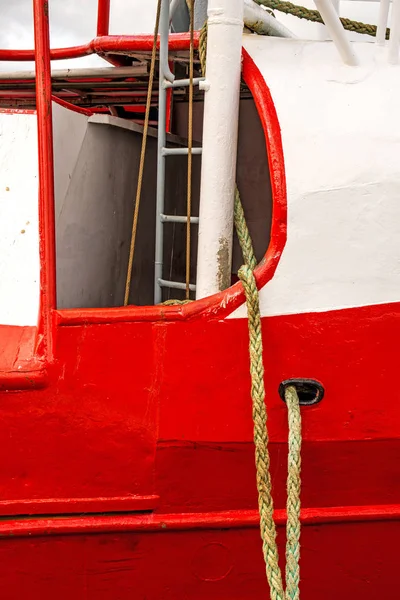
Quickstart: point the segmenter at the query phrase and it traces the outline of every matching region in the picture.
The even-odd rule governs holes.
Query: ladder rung
[[[173,82],[165,81],[164,81],[163,85],[165,89],[171,88],[188,87],[190,84],[190,79],[181,79],[179,80],[174,80]],[[193,78],[193,85],[199,85],[200,82],[205,81],[205,77],[201,77],[199,78]]]
[[[189,150],[185,147],[186,148],[172,148],[164,147],[162,150],[162,155],[164,156],[179,155],[188,155]],[[203,152],[201,147],[194,147],[196,148],[192,148],[192,154],[195,155],[199,155]]]
[[[185,216],[181,216],[169,215],[161,214],[160,217],[162,222],[181,223],[187,223],[187,217]],[[190,217],[190,220],[191,224],[198,224],[199,222],[199,217]]]
[[[186,285],[185,283],[170,281],[162,279],[158,279],[158,284],[159,282],[160,287],[165,287],[169,288],[174,289],[186,290]],[[190,291],[196,291],[196,286],[190,283],[189,287]]]

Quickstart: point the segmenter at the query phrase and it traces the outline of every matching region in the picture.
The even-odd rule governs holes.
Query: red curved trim
[[[255,271],[258,288],[262,287],[273,277],[286,242],[287,223],[287,206],[285,173],[283,152],[279,122],[272,98],[263,76],[247,51],[243,48],[243,77],[253,96],[265,134],[268,159],[270,168],[273,208],[270,243],[265,256]],[[203,316],[225,317],[241,305],[245,300],[242,284],[238,283],[229,289],[212,296],[187,305],[176,307],[151,306],[147,307],[134,306],[108,309],[73,309],[56,311],[57,323],[63,325],[73,325],[84,322],[89,323],[102,323],[122,321],[152,321],[157,320],[174,321]],[[151,36],[139,36],[141,40],[146,39],[151,44]],[[172,45],[174,49],[179,40],[174,39]],[[187,44],[188,35],[185,39]]]
[[[77,106],[62,99],[53,95],[52,96],[52,101],[65,108],[72,111],[89,117],[93,115],[94,111]]]
[[[110,0],[98,0],[98,8],[97,31],[97,36],[101,36],[108,35],[109,31],[110,13]]]

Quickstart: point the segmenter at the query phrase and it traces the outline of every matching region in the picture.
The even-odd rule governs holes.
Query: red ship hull
[[[41,311],[39,327],[0,327],[0,558],[1,600],[64,600],[175,599],[246,600],[269,595],[260,541],[250,390],[247,320],[227,317],[245,300],[240,284],[212,298],[181,307],[129,307],[117,309],[57,310],[55,301],[54,226],[51,213],[53,168],[46,131],[51,118],[44,109],[52,91],[48,79],[38,104],[41,181]],[[400,317],[398,302],[323,312],[263,317],[264,360],[273,493],[282,567],[284,558],[287,455],[287,410],[278,393],[280,382],[295,377],[312,378],[324,384],[325,398],[315,406],[303,407],[301,577],[301,595],[309,600],[355,599],[375,600],[396,590],[396,542],[400,527],[400,408],[393,391]],[[266,256],[255,272],[260,288],[272,278],[286,242],[286,196],[284,166],[279,124],[269,92],[255,65],[245,52],[243,72],[255,100],[265,132],[270,163],[274,210],[271,240]],[[97,47],[129,50],[136,39],[96,41]],[[175,41],[187,48],[187,38]]]
[[[259,535],[249,386],[246,321],[239,320],[217,321],[205,315],[185,322],[145,322],[105,324],[59,322],[56,333],[56,360],[45,389],[2,394],[2,491],[0,532],[3,561],[0,569],[3,599],[39,598],[122,598],[133,592],[137,598],[245,598],[268,594]],[[295,374],[310,374],[325,384],[326,396],[318,406],[303,408],[304,438],[303,459],[301,591],[307,597],[376,598],[378,591],[388,593],[395,583],[393,543],[399,523],[399,473],[398,406],[390,400],[388,374],[395,370],[395,339],[399,324],[397,304],[316,314],[263,319],[267,397],[271,443],[273,492],[278,526],[285,524],[285,486],[287,451],[286,409],[276,392],[280,382]],[[197,342],[189,351],[182,351],[189,336]],[[283,555],[284,530],[279,526],[278,538]],[[369,339],[380,340],[378,353],[374,345],[367,351]],[[306,354],[298,350],[299,344],[308,349]]]

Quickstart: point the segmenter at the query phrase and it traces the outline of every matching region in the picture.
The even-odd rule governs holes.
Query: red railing
[[[97,37],[88,43],[83,45],[65,48],[50,49],[49,22],[49,0],[33,0],[35,49],[29,50],[0,49],[0,61],[35,61],[36,79],[36,101],[38,132],[39,198],[39,227],[40,237],[39,244],[41,271],[40,276],[41,293],[37,351],[49,364],[53,358],[54,331],[55,327],[54,318],[56,306],[55,212],[54,206],[54,172],[53,149],[52,101],[51,61],[83,57],[94,53],[102,55],[109,53],[116,53],[114,64],[118,59],[118,54],[135,51],[152,51],[153,35],[125,36],[109,36],[110,0],[98,0]],[[189,34],[171,34],[169,47],[171,51],[187,50],[189,46]],[[198,41],[198,34],[194,37],[196,46]]]
[[[0,60],[9,61],[18,61],[35,60],[36,80],[36,102],[38,133],[39,202],[39,247],[41,268],[40,273],[40,310],[38,332],[38,351],[45,356],[47,362],[52,362],[54,336],[53,312],[56,307],[55,225],[53,141],[52,112],[51,60],[81,57],[96,52],[94,41],[88,44],[69,48],[50,50],[49,18],[49,0],[33,0],[33,11],[35,50],[0,50]],[[97,36],[109,35],[110,0],[98,0],[98,13]]]
[[[44,347],[43,352],[50,363],[53,357],[53,335],[52,312],[56,307],[55,233],[53,142],[52,117],[52,90],[50,60],[48,0],[33,0],[34,10],[35,59],[36,77],[36,100],[38,131],[39,198],[39,244],[41,264],[40,279],[41,290],[39,331],[43,336]]]
[[[42,298],[41,309],[41,324],[48,354],[52,358],[53,329],[52,316],[60,324],[75,324],[83,322],[100,323],[109,322],[111,317],[114,321],[141,320],[182,320],[190,316],[206,314],[217,309],[220,316],[229,314],[244,302],[243,288],[237,284],[228,290],[217,295],[182,307],[126,307],[110,309],[78,309],[66,311],[54,311],[56,297],[55,288],[54,199],[51,110],[50,93],[50,60],[79,58],[93,53],[118,53],[137,51],[151,51],[154,35],[128,36],[98,36],[86,45],[50,50],[49,45],[48,0],[33,0],[35,15],[36,50],[37,62],[37,78],[45,84],[37,87],[39,143],[40,181],[40,206],[41,236],[40,245]],[[243,52],[243,76],[254,97],[266,138],[267,152],[274,170],[274,176],[271,181],[273,186],[274,216],[271,234],[271,242],[264,260],[260,263],[255,272],[259,288],[263,286],[273,275],[286,241],[286,193],[284,167],[279,125],[274,106],[264,79],[248,54]],[[0,60],[13,61],[35,60],[35,50],[0,50]],[[189,34],[170,34],[169,49],[174,51],[189,50]],[[108,0],[99,0],[99,9],[106,11]],[[100,21],[100,31],[107,21],[103,12]],[[195,46],[198,46],[199,32],[195,36]]]
[[[107,36],[109,33],[110,9],[110,0],[98,0],[98,7],[97,30],[97,36]]]

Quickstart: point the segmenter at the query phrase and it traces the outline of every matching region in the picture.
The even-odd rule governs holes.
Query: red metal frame
[[[127,36],[99,36],[86,45],[50,51],[49,39],[48,0],[34,0],[35,39],[35,51],[0,50],[0,60],[24,60],[36,57],[37,87],[37,110],[39,142],[40,218],[41,292],[41,308],[39,334],[43,335],[44,343],[39,354],[49,361],[52,357],[52,340],[53,316],[58,325],[73,325],[84,322],[97,323],[123,321],[174,321],[211,314],[220,317],[225,317],[244,302],[244,293],[240,283],[212,297],[180,307],[165,307],[161,306],[139,307],[134,306],[108,309],[76,309],[56,311],[56,284],[53,160],[50,61],[62,58],[72,58],[94,53],[98,54],[135,51],[152,51],[153,35]],[[270,164],[273,205],[273,215],[270,244],[263,261],[255,271],[258,286],[262,287],[272,278],[286,242],[286,190],[283,153],[279,125],[273,101],[264,79],[249,55],[243,50],[243,76],[252,93],[265,134],[268,159]],[[189,33],[171,35],[170,46],[171,51],[187,50],[189,46]],[[109,2],[100,0],[99,7],[101,14],[100,24],[105,27],[104,17]],[[199,36],[198,31],[194,40],[197,47]]]
[[[110,9],[110,0],[98,0],[98,8],[97,31],[97,36],[105,36],[109,34]]]
[[[56,305],[55,233],[54,182],[52,111],[52,94],[50,56],[48,0],[34,0],[34,19],[36,86],[36,97],[38,132],[39,195],[39,248],[41,260],[40,282],[41,286],[40,315],[38,333],[43,336],[43,352],[49,362],[53,358],[52,312]]]
[[[53,95],[52,97],[52,101],[67,109],[84,115],[89,117],[96,113],[95,112],[95,111],[81,107],[75,105],[61,98],[57,97]]]

